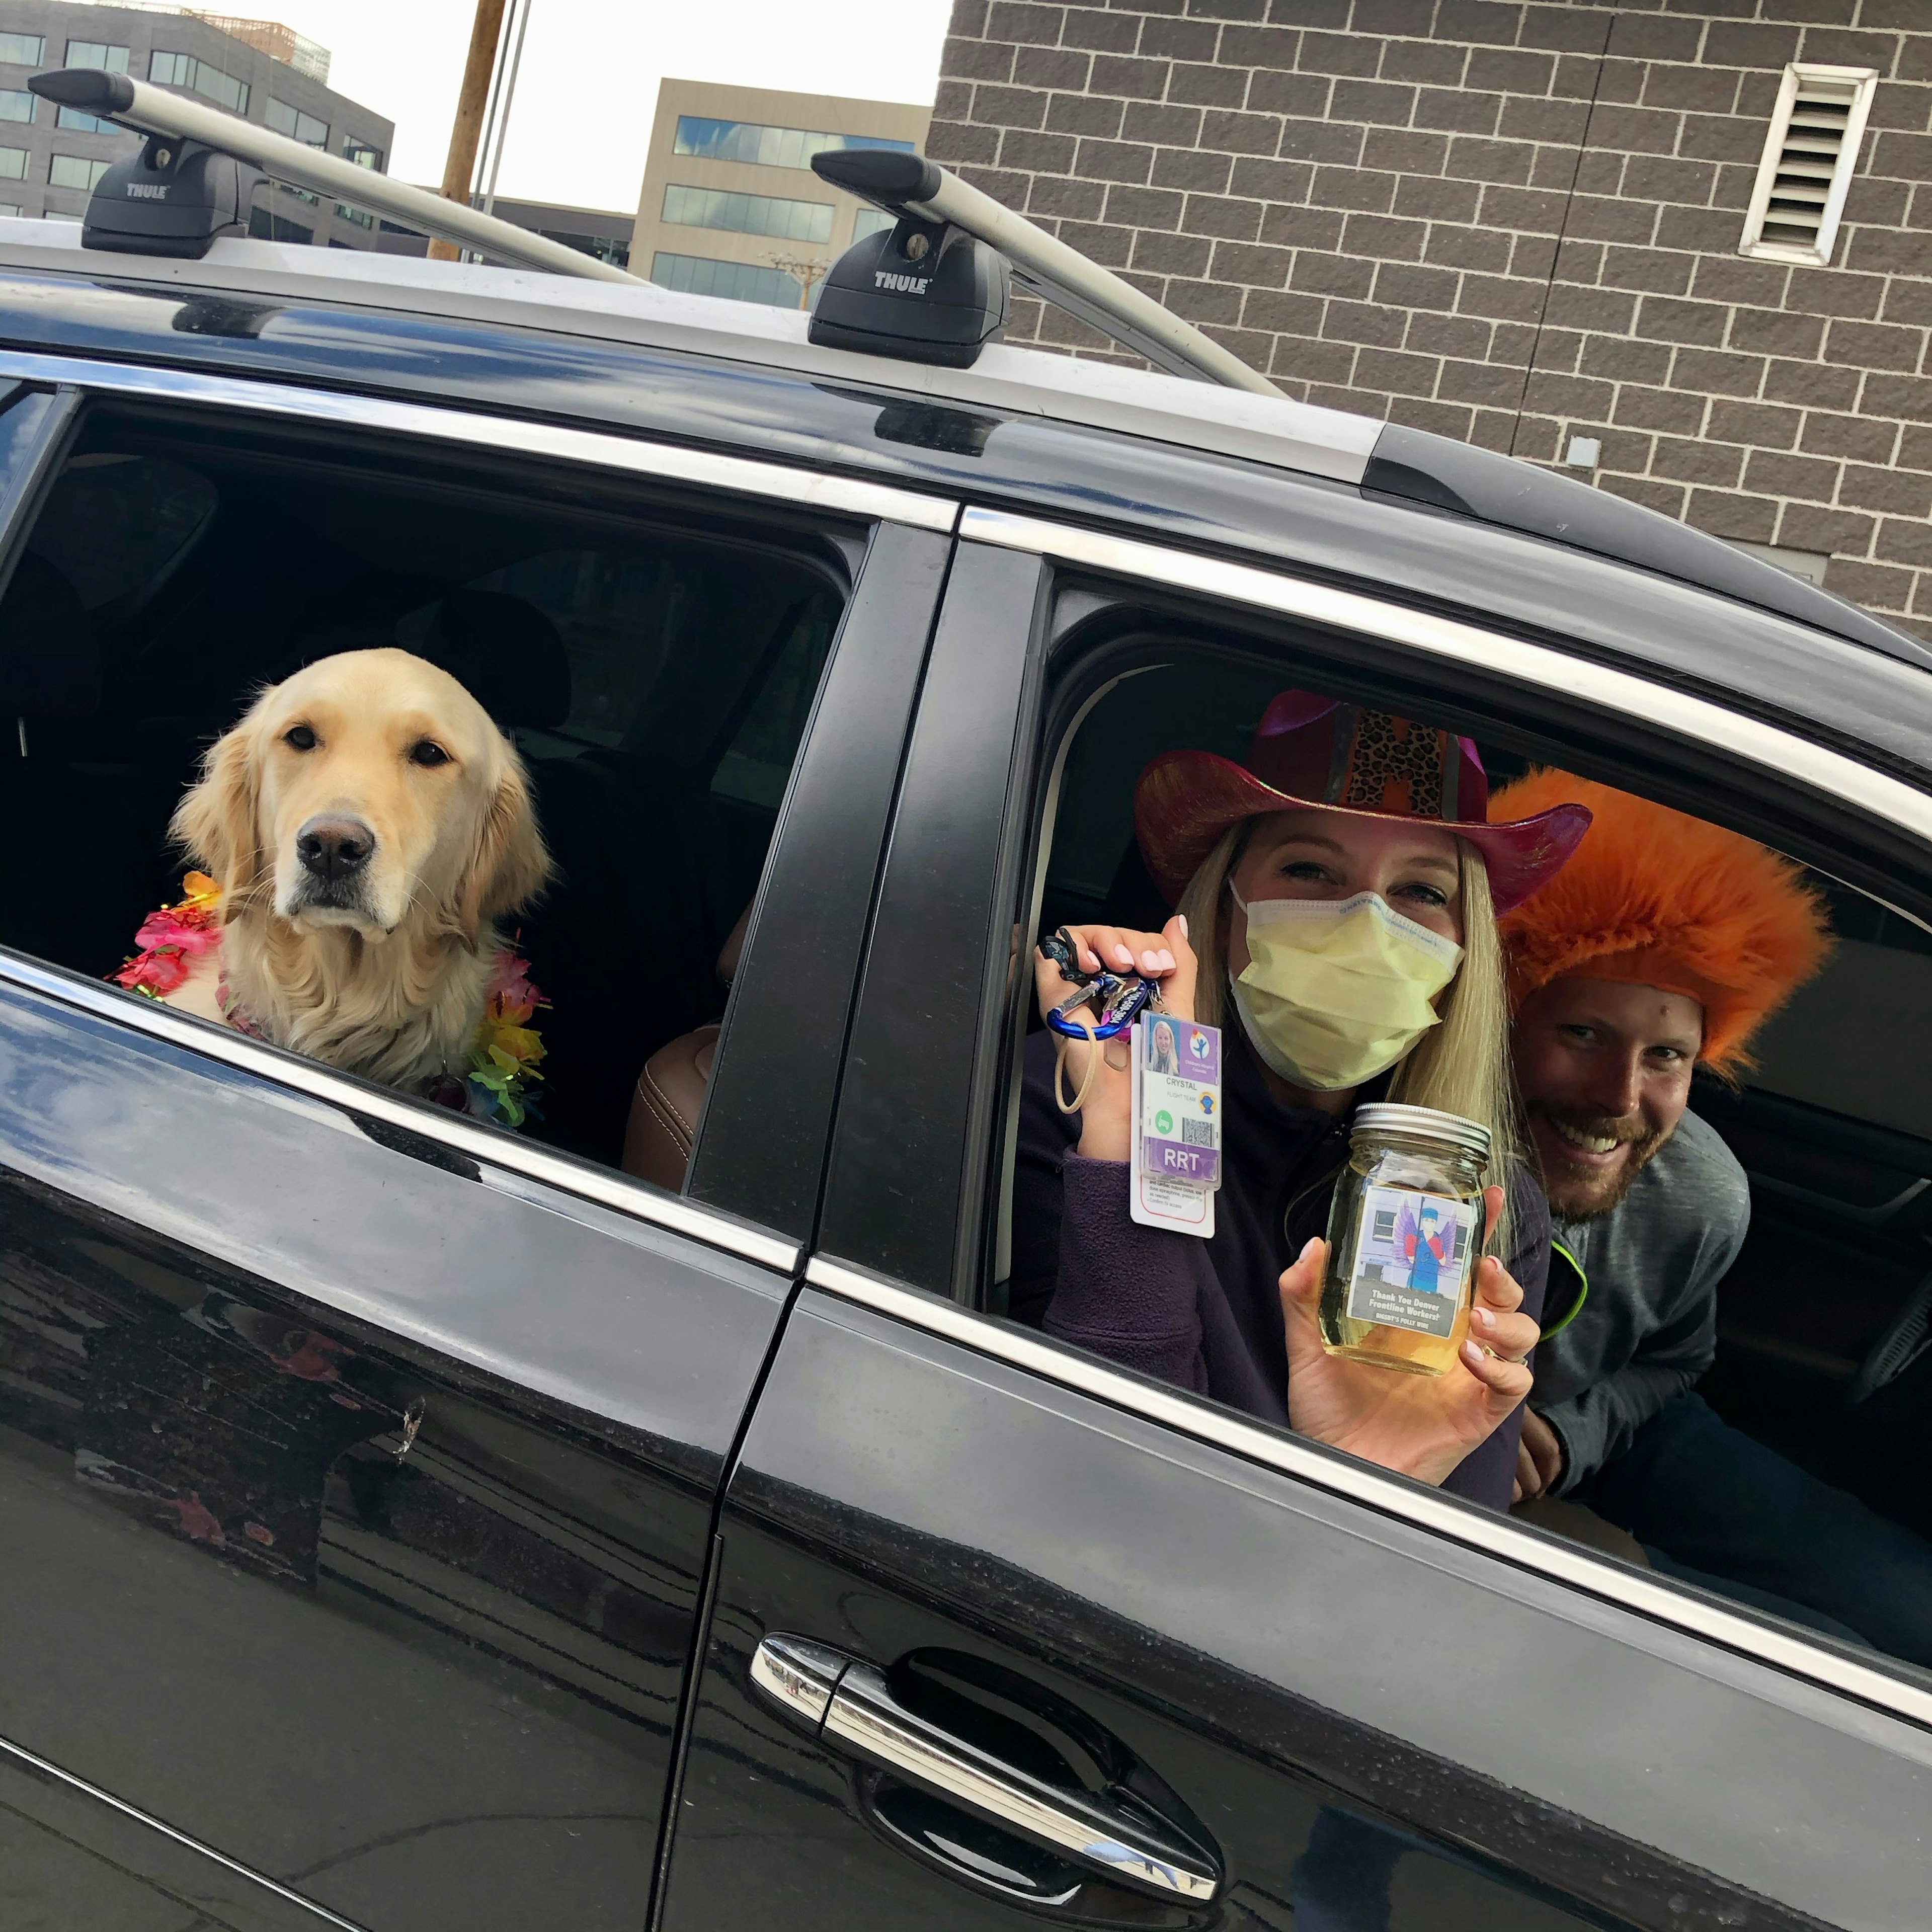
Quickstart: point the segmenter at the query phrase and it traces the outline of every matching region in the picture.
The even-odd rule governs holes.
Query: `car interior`
[[[1726,1420],[1897,1522],[1932,1535],[1932,1507],[1918,1473],[1932,1439],[1932,1102],[1915,1072],[1932,1060],[1932,931],[1864,894],[1814,871],[1808,875],[1827,902],[1836,944],[1827,967],[1766,1024],[1754,1045],[1756,1065],[1735,1086],[1700,1070],[1690,1103],[1728,1143],[1748,1174],[1753,1210],[1750,1237],[1719,1291],[1718,1358],[1698,1390]],[[1157,931],[1172,911],[1148,875],[1134,837],[1131,803],[1136,778],[1156,753],[1187,746],[1242,759],[1269,699],[1287,683],[1333,684],[1176,635],[1168,645],[1137,644],[1132,666],[1075,716],[1042,838],[1036,935],[1088,921]],[[1493,790],[1542,760],[1485,742],[1479,746]],[[994,1244],[987,1305],[1003,1307],[1003,1239]],[[1028,999],[1028,1030],[1042,1024]]]
[[[0,611],[0,807],[38,836],[8,842],[0,902],[0,943],[95,978],[119,967],[147,910],[178,899],[184,862],[168,840],[168,819],[203,753],[265,688],[316,659],[357,648],[400,645],[455,675],[518,745],[557,874],[515,935],[548,1006],[536,1018],[547,1050],[528,1133],[550,1144],[677,1186],[696,1118],[690,1073],[716,1033],[792,764],[844,602],[855,557],[840,543],[781,514],[754,529],[700,510],[640,515],[633,484],[620,511],[604,480],[488,478],[488,466],[251,423],[246,430],[105,409],[90,416],[50,493]],[[658,1080],[640,1080],[647,1060],[674,1042]]]

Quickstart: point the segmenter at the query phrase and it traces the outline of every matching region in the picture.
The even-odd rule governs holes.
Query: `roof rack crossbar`
[[[262,170],[272,178],[391,218],[414,231],[471,248],[500,261],[565,275],[635,285],[641,278],[545,237],[339,158],[131,76],[96,69],[67,68],[33,76],[28,84],[34,94],[95,115],[137,133],[195,141]]]
[[[889,151],[839,150],[814,155],[812,166],[821,177],[897,218],[949,224],[1006,257],[1016,282],[1168,373],[1258,394],[1279,397],[1276,386],[1226,348],[1124,280],[927,158]]]

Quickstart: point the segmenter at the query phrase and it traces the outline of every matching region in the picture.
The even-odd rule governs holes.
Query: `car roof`
[[[1360,480],[1383,424],[1373,418],[1130,367],[998,344],[986,348],[972,368],[946,369],[822,347],[808,341],[806,313],[667,290],[654,284],[575,280],[532,269],[433,261],[418,256],[223,237],[198,261],[115,255],[115,268],[130,278],[339,300],[413,314],[539,326],[551,331],[751,361],[797,373],[1114,430],[1353,483]],[[103,255],[82,248],[78,224],[0,218],[0,262],[100,273]]]
[[[378,280],[350,253],[235,242],[188,262],[81,250],[73,225],[0,223],[1,376],[55,382],[72,358],[252,378],[560,422],[836,472],[1252,560],[1651,668],[1806,730],[1832,729],[1922,770],[1932,764],[1923,680],[1932,648],[1666,518],[1646,521],[1756,571],[1763,584],[1713,596],[1694,570],[1668,571],[1533,525],[1553,485],[1594,514],[1618,500],[1505,458],[1403,430],[1400,450],[1472,466],[1454,481],[1478,496],[1498,473],[1514,496],[1497,518],[1474,514],[1432,475],[1372,456],[1359,483],[1214,449],[1205,439],[1048,415],[1038,381],[1095,368],[1055,355],[1010,350],[1029,380],[1013,400],[994,402],[990,386],[970,404],[936,392],[925,367],[815,350],[796,339],[800,320],[694,297],[665,302],[676,335],[646,307],[661,293],[618,287],[615,308],[594,307],[592,285],[506,271],[386,258]],[[1206,386],[1115,368],[1104,374],[1204,404],[1227,396]],[[1777,602],[1786,590],[1808,592],[1838,620],[1822,624]],[[1354,418],[1386,452],[1396,428]],[[772,343],[800,358],[786,367]]]
[[[863,384],[868,389],[1130,436],[1165,452],[1210,452],[1298,476],[1325,479],[1627,562],[1782,614],[1917,665],[1932,664],[1928,646],[1852,604],[1673,519],[1552,471],[1394,422],[1088,358],[994,344],[968,369],[948,369],[824,347],[810,342],[806,314],[673,291],[652,284],[574,279],[530,269],[224,236],[194,261],[116,254],[105,258],[121,280],[333,302],[431,319],[481,322],[749,363],[821,382]],[[0,218],[0,265],[100,277],[104,257],[82,248],[78,223]]]

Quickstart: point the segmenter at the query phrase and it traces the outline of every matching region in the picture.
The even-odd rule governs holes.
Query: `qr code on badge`
[[[1214,1122],[1205,1120],[1196,1120],[1184,1117],[1180,1122],[1182,1144],[1212,1148],[1215,1144]]]

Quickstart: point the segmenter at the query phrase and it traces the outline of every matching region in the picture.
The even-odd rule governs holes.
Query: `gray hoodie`
[[[1567,1250],[1588,1279],[1588,1294],[1574,1319],[1538,1346],[1530,1406],[1549,1423],[1564,1444],[1566,1466],[1556,1493],[1565,1493],[1627,1449],[1638,1430],[1700,1377],[1714,1360],[1717,1287],[1737,1257],[1749,1226],[1750,1197],[1744,1172],[1714,1130],[1688,1110],[1675,1131],[1610,1214],[1582,1223],[1553,1219],[1556,1244],[1544,1319],[1549,1326],[1562,1322],[1580,1285],[1559,1252]]]

